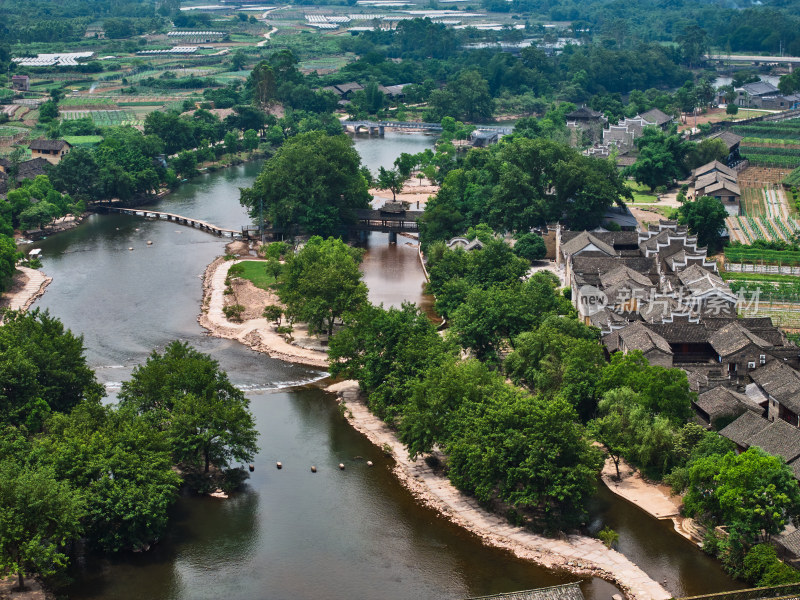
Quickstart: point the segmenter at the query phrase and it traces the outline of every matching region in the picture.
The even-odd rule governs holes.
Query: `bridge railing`
[[[780,600],[786,600],[800,598],[800,583],[787,584],[774,586],[754,588],[687,597],[681,598],[678,600],[759,600],[763,599]]]

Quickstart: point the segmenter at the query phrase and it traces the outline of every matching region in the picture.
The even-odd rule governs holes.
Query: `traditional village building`
[[[52,140],[41,138],[31,142],[29,146],[34,158],[42,158],[53,164],[58,164],[63,157],[70,152],[71,145],[64,140]]]
[[[25,75],[13,75],[11,83],[12,83],[12,89],[19,91],[29,91],[30,84],[30,80],[29,76]]]
[[[736,419],[744,413],[749,411],[759,416],[763,413],[763,407],[746,395],[723,386],[717,386],[709,390],[699,394],[693,406],[699,422],[704,426],[716,429],[720,429]]]
[[[736,172],[718,161],[714,161],[692,171],[691,179],[693,183],[690,195],[693,198],[708,196],[719,199],[729,214],[735,216],[741,214],[740,199],[741,195]]]
[[[600,112],[596,111],[584,106],[577,109],[565,115],[567,127],[577,132],[585,132],[593,144],[603,139],[603,130],[607,121],[604,115]]]
[[[739,149],[741,141],[745,138],[728,130],[724,130],[711,135],[706,139],[720,139],[726,144],[728,151],[728,155],[725,161],[727,166],[732,167],[742,160]]]

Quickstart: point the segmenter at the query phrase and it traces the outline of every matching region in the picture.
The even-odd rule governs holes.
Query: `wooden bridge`
[[[364,129],[371,135],[376,133],[380,136],[384,136],[385,128],[401,129],[419,131],[441,132],[443,129],[440,123],[414,122],[382,121],[341,121],[342,127],[346,131],[350,128],[355,134]],[[501,135],[511,134],[514,128],[508,127],[482,126],[477,126],[476,131],[489,131],[496,132]]]
[[[372,231],[389,233],[389,243],[396,243],[398,233],[419,233],[419,227],[418,219],[424,211],[405,211],[392,213],[381,210],[362,209],[357,211],[357,223],[349,228],[354,232],[358,232],[363,239],[366,233]]]
[[[224,237],[238,238],[245,237],[241,231],[223,228],[205,221],[171,213],[141,209],[116,207],[105,205],[99,205],[97,208],[104,211],[114,213],[129,214],[149,218],[162,219],[178,223],[183,225],[202,230],[217,236]]]

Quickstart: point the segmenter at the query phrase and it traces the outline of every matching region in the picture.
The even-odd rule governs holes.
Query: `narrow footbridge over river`
[[[382,121],[352,121],[346,120],[341,122],[343,128],[346,132],[350,128],[355,134],[364,129],[371,135],[376,133],[382,136],[386,128],[419,131],[441,132],[443,129],[440,123],[414,122]],[[496,132],[501,135],[507,135],[513,132],[513,127],[489,126],[477,126],[476,131],[489,131]]]
[[[162,219],[175,222],[183,225],[199,229],[221,237],[227,237],[236,238],[243,237],[243,231],[224,228],[201,220],[171,213],[142,209],[116,207],[105,205],[95,207],[100,211],[125,214],[129,214],[149,218]]]
[[[366,209],[357,211],[357,220],[350,230],[364,235],[370,231],[389,233],[389,242],[394,244],[397,240],[397,234],[408,233],[419,233],[418,219],[424,213],[420,211],[412,211],[388,212],[381,210]],[[241,230],[227,229],[202,220],[171,213],[145,209],[117,207],[105,205],[99,205],[95,207],[98,211],[133,215],[153,219],[167,220],[183,225],[202,230],[221,237],[242,238],[258,238],[261,234],[257,227],[242,227]],[[273,237],[283,232],[281,229],[265,229],[263,234]]]

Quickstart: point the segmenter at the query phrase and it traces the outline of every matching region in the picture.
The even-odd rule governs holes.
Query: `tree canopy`
[[[300,320],[308,323],[310,331],[332,334],[335,321],[346,314],[356,312],[367,300],[367,289],[361,280],[362,275],[358,267],[363,254],[362,250],[349,247],[339,239],[331,238],[324,240],[318,236],[313,236],[298,253],[288,257],[279,291],[280,298],[287,305],[287,313]]]
[[[317,131],[300,134],[290,139],[267,161],[252,187],[241,189],[241,204],[247,207],[252,218],[257,222],[262,206],[265,220],[275,227],[290,233],[302,231],[323,236],[342,235],[356,219],[355,210],[369,208],[370,197],[367,191],[367,183],[360,170],[360,158],[348,137],[342,134],[333,136]]]

